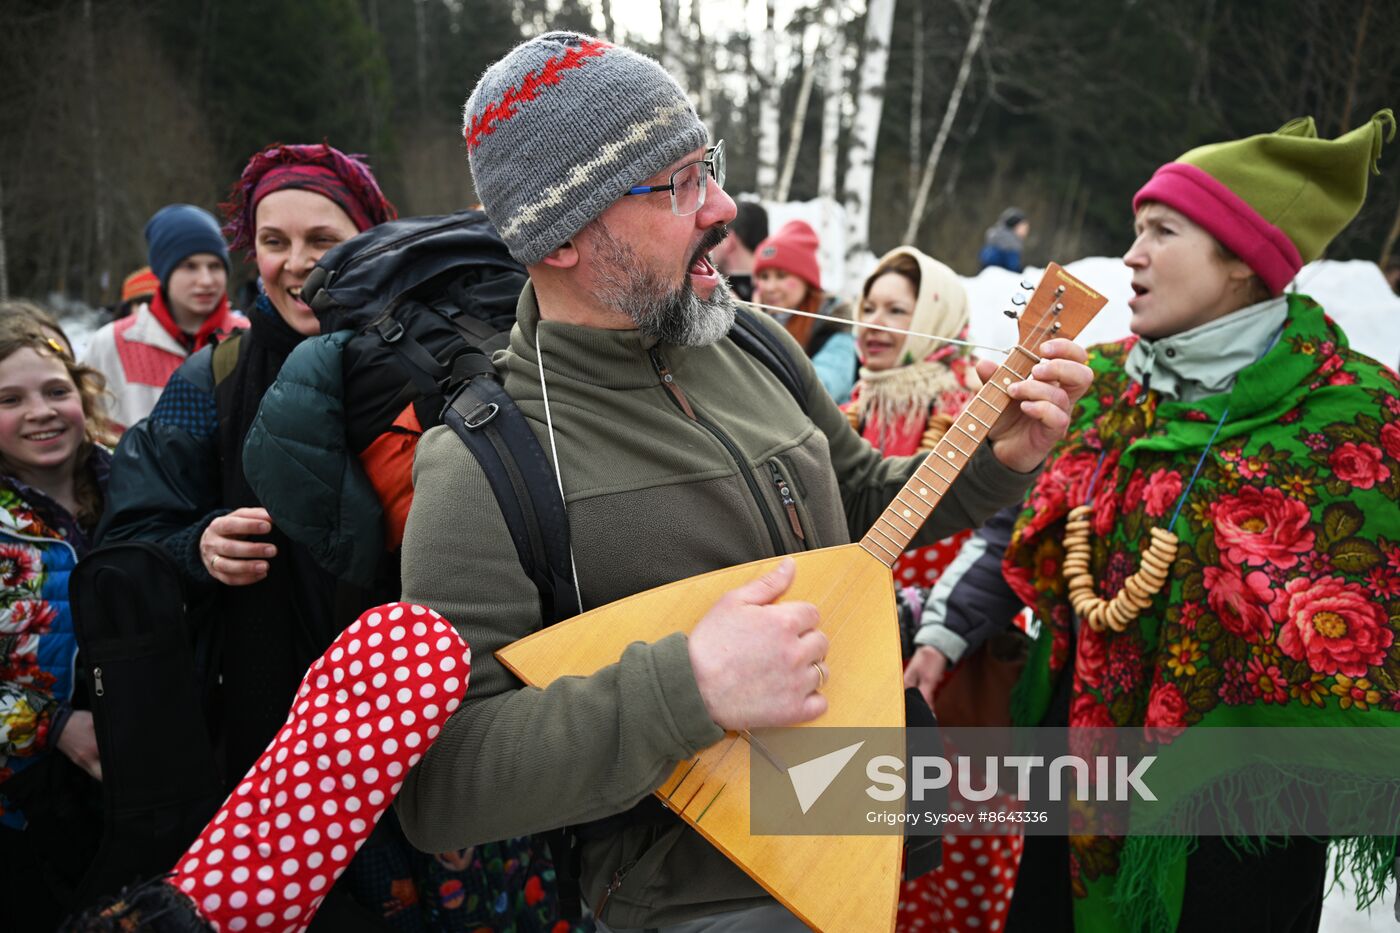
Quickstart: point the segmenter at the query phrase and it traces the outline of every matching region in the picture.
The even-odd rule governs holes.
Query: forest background
[[[402,215],[450,212],[474,203],[460,128],[461,106],[483,69],[521,39],[553,27],[593,32],[656,56],[683,82],[710,129],[729,149],[729,190],[779,202],[818,199],[843,206],[848,256],[910,242],[965,273],[974,272],[983,231],[1011,203],[1033,218],[1028,263],[1121,253],[1130,240],[1130,197],[1156,167],[1197,144],[1273,130],[1295,116],[1311,114],[1326,137],[1357,127],[1383,106],[1400,107],[1400,4],[1389,0],[436,0],[3,0],[0,19],[0,295],[62,295],[94,306],[115,301],[123,275],[144,263],[143,223],[159,206],[181,200],[214,209],[251,153],[269,143],[322,141],[366,155]],[[1330,248],[1329,257],[1386,261],[1400,240],[1400,170],[1389,152],[1362,214]]]

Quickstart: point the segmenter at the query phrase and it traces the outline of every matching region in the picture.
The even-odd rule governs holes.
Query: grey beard
[[[737,307],[727,283],[723,277],[708,300],[699,298],[692,289],[688,277],[679,288],[672,288],[652,271],[646,268],[631,246],[612,236],[604,225],[597,223],[599,251],[593,262],[598,300],[631,319],[643,336],[676,346],[703,347],[714,344],[728,333],[734,322]]]

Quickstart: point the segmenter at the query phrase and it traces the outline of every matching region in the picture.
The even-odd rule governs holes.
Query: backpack
[[[506,521],[521,565],[539,591],[544,625],[559,621],[580,611],[570,563],[567,518],[553,469],[524,417],[502,387],[489,355],[507,344],[525,274],[483,212],[468,210],[448,215],[411,218],[381,224],[326,252],[308,278],[301,295],[320,320],[323,334],[354,330],[342,353],[349,450],[360,455],[383,434],[394,429],[409,406],[421,433],[442,422],[450,426],[481,464]],[[806,411],[800,372],[783,345],[742,308],[728,337],[767,367]]]
[[[83,666],[90,673],[91,703],[102,765],[103,833],[101,842],[77,902],[85,905],[138,879],[167,871],[216,811],[227,793],[205,719],[203,680],[185,614],[185,589],[178,571],[164,548],[148,542],[132,541],[104,545],[87,554],[71,573],[69,590]]]

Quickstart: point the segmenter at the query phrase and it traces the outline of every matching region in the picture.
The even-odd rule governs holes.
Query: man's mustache
[[[729,234],[728,225],[723,224],[709,229],[703,234],[699,245],[692,256],[690,265],[692,265],[721,243]]]

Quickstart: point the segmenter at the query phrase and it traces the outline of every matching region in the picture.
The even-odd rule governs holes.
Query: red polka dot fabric
[[[978,931],[1002,931],[1005,926],[1024,842],[1022,835],[977,837],[945,834],[943,838],[943,863],[929,875],[903,883],[896,928],[899,933],[974,933]]]
[[[963,544],[972,535],[972,531],[963,531],[930,545],[904,552],[894,566],[893,573],[897,586],[907,586],[932,587],[959,552]]]
[[[195,842],[178,861],[170,883],[191,898],[202,915],[219,932],[304,930],[327,894],[400,789],[405,775],[421,758],[461,702],[470,674],[470,648],[438,613],[418,605],[394,603],[366,611],[339,636],[304,676],[286,724]]]

